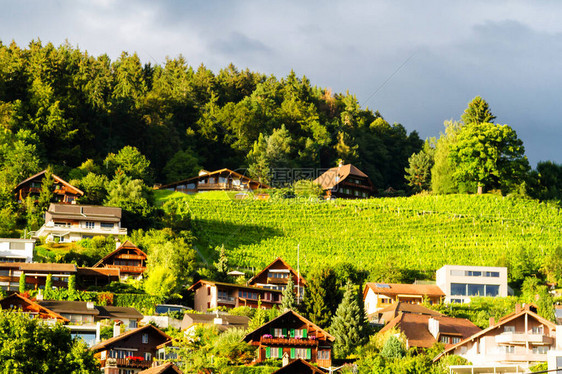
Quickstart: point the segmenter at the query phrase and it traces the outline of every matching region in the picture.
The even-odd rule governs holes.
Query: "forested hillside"
[[[368,270],[373,278],[388,281],[398,279],[410,270],[413,277],[433,276],[433,272],[445,264],[508,266],[513,280],[547,265],[556,248],[562,244],[562,214],[558,207],[530,200],[489,195],[416,196],[405,198],[384,198],[364,200],[342,200],[323,202],[307,202],[290,200],[266,201],[241,201],[226,199],[202,199],[195,197],[179,197],[175,194],[167,199],[182,199],[189,209],[200,250],[225,244],[232,264],[260,268],[279,255],[293,264],[297,264],[297,246],[300,246],[300,268],[309,271],[318,266],[350,263],[361,269]]]
[[[411,154],[420,150],[422,143],[415,131],[408,135],[403,125],[387,123],[378,112],[360,108],[356,97],[351,94],[332,93],[330,89],[316,87],[305,77],[299,78],[293,73],[282,79],[247,70],[239,70],[231,65],[215,73],[203,66],[192,68],[184,57],[169,59],[162,65],[143,64],[136,54],[123,53],[117,60],[111,61],[107,55],[93,56],[70,45],[54,46],[36,41],[23,48],[15,44],[0,44],[0,124],[5,131],[3,144],[18,141],[38,154],[39,165],[23,166],[24,173],[52,164],[59,175],[65,177],[68,171],[88,159],[98,162],[127,145],[136,147],[150,161],[154,176],[151,181],[168,182],[190,176],[202,167],[212,170],[225,167],[233,169],[246,167],[264,157],[269,158],[269,167],[332,167],[339,158],[354,163],[368,174],[378,188],[402,188],[404,184],[404,170]]]

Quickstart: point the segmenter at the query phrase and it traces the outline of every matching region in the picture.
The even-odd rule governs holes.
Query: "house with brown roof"
[[[104,320],[109,320],[115,322],[119,322],[124,325],[126,330],[133,329],[138,327],[139,323],[143,318],[143,314],[136,309],[132,307],[112,306],[109,305],[105,306],[96,306],[96,308],[100,313],[94,318],[99,321]]]
[[[181,325],[181,329],[185,334],[189,334],[194,330],[196,326],[203,325],[215,326],[220,332],[230,329],[236,328],[244,330],[247,329],[250,319],[245,316],[236,316],[223,313],[209,314],[185,313]]]
[[[104,257],[93,266],[95,268],[112,268],[119,269],[121,278],[124,279],[130,277],[134,279],[142,279],[142,276],[146,269],[147,254],[140,249],[131,242],[127,240],[114,251]]]
[[[118,268],[103,268],[81,267],[77,267],[76,278],[77,276],[77,288],[84,290],[91,286],[104,286],[108,285],[113,282],[119,282],[120,278],[120,272]]]
[[[58,322],[65,323],[69,322],[69,319],[57,313],[52,310],[41,305],[37,302],[29,299],[17,293],[14,293],[0,300],[0,309],[20,311],[36,318],[39,318],[54,323]]]
[[[479,373],[483,369],[493,370],[497,366],[508,365],[518,368],[517,370],[525,369],[537,363],[546,362],[548,352],[556,349],[556,325],[536,314],[536,309],[533,305],[522,306],[517,304],[514,312],[503,317],[496,323],[491,318],[489,327],[445,349],[434,361],[439,360],[443,355],[452,354],[458,355],[470,361],[472,365],[455,366],[450,368],[452,373],[463,373],[476,368]]]
[[[283,291],[290,278],[292,280],[295,286],[295,295],[302,300],[306,283],[305,279],[286,262],[281,258],[279,257],[272,262],[248,281],[248,285],[250,286]]]
[[[323,374],[328,372],[320,367],[315,366],[304,360],[299,358],[284,366],[271,374]]]
[[[430,309],[418,304],[414,304],[402,302],[398,301],[382,309],[375,313],[368,315],[369,322],[377,324],[385,324],[389,322],[401,314],[413,314],[433,316],[442,316],[442,314],[434,310]]]
[[[482,330],[469,320],[460,318],[455,318],[442,315],[434,315],[407,313],[400,313],[394,319],[390,320],[380,332],[383,333],[395,328],[402,332],[406,336],[408,348],[412,347],[417,348],[429,348],[438,342],[442,343],[448,348]]]
[[[176,191],[191,194],[199,192],[214,191],[252,191],[258,189],[267,189],[269,186],[232,170],[226,168],[210,172],[205,170],[201,170],[198,176],[164,185],[159,186],[157,189],[166,189],[172,191]]]
[[[312,363],[316,363],[320,366],[327,367],[331,366],[332,354],[332,345],[335,338],[319,327],[296,312],[289,310],[278,317],[272,320],[246,335],[244,340],[250,344],[257,347],[257,356],[254,362],[258,363],[268,359],[282,359],[284,355],[287,355],[290,362],[298,359],[302,359]]]
[[[168,362],[163,364],[144,370],[141,371],[137,374],[183,374],[183,372],[174,364],[170,362]]]
[[[114,374],[127,371],[134,372],[151,368],[156,361],[158,347],[172,338],[151,324],[145,326],[131,330],[97,344],[91,348],[96,358],[100,361],[102,373],[109,374]]]
[[[445,295],[441,289],[437,285],[414,284],[369,283],[368,283],[364,287],[363,298],[367,315],[371,315],[388,306],[399,301],[404,303],[421,304],[426,300],[431,304],[438,304]]]
[[[121,220],[122,212],[121,208],[114,207],[87,205],[79,205],[57,204],[51,203],[45,215],[45,224],[32,236],[35,238],[45,237],[46,241],[73,242],[96,236],[107,236],[112,235],[116,237],[127,234],[127,230],[121,227]]]
[[[19,280],[22,273],[25,273],[26,285],[26,289],[34,289],[43,288],[48,274],[51,274],[53,286],[59,288],[67,288],[69,277],[77,273],[77,269],[74,264],[52,263],[31,263],[10,262],[6,263],[0,263],[0,287],[6,291],[19,291]]]
[[[53,201],[60,203],[67,204],[74,203],[76,199],[84,195],[84,192],[65,181],[61,178],[54,174],[51,174],[53,181]],[[16,200],[21,203],[23,201],[29,196],[35,197],[37,199],[41,191],[44,178],[47,170],[43,170],[19,183],[14,189],[14,192]]]
[[[336,167],[331,168],[314,180],[314,182],[320,185],[325,192],[326,198],[366,198],[372,195],[374,191],[374,187],[373,184],[368,176],[352,164],[345,164],[341,163]]]
[[[282,291],[274,289],[268,289],[259,287],[247,286],[236,284],[210,281],[208,280],[200,280],[191,286],[188,290],[195,292],[194,301],[194,309],[200,312],[205,312],[209,309],[213,309],[219,307],[233,308],[241,306],[246,306],[256,308],[258,304],[258,300],[261,300],[261,304],[262,308],[269,309],[275,305],[280,306],[282,297]]]

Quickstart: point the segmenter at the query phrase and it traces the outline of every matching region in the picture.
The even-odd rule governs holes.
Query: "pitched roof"
[[[433,359],[436,361],[446,354],[452,351],[458,347],[463,345],[486,334],[490,331],[494,329],[498,328],[511,321],[525,314],[527,314],[535,319],[541,323],[551,328],[552,329],[556,329],[556,324],[552,322],[547,320],[535,313],[529,310],[529,305],[517,313],[511,313],[503,317],[495,324],[477,333],[446,349]]]
[[[97,316],[100,312],[93,306],[93,302],[90,304],[88,302],[80,301],[54,300],[44,300],[42,301],[38,301],[38,304],[44,307],[54,311],[61,314],[75,314],[92,315]],[[88,308],[88,305],[92,305],[92,308]]]
[[[30,272],[34,271],[39,272],[63,272],[76,273],[77,269],[74,264],[58,263],[17,263],[18,268],[25,272]]]
[[[122,216],[122,209],[118,207],[91,205],[63,204],[59,203],[50,203],[47,213],[49,215],[54,219],[73,219],[109,222],[113,222],[115,223],[120,221]]]
[[[282,293],[282,290],[266,289],[260,287],[250,286],[246,286],[237,284],[221,282],[217,282],[208,280],[200,280],[189,287],[187,291],[193,291],[203,285],[206,284],[221,286],[239,289],[246,289],[260,291],[264,291],[276,293]]]
[[[139,372],[138,374],[169,374],[173,373],[182,374],[184,373],[174,364],[170,362],[168,362],[161,365],[150,368]]]
[[[265,333],[269,333],[269,328],[279,322],[283,320],[291,317],[295,317],[318,332],[325,336],[327,340],[334,341],[336,337],[334,337],[324,330],[299,314],[291,310],[287,311],[276,318],[268,322],[249,333],[245,336],[244,341],[254,340],[258,341],[261,336]]]
[[[167,340],[172,339],[171,337],[159,329],[150,324],[127,331],[115,337],[106,340],[99,343],[91,348],[91,350],[95,351],[103,349],[112,344],[130,336],[151,329],[155,331]]]
[[[441,297],[445,296],[444,292],[436,285],[407,284],[372,283],[366,283],[364,291],[364,298],[370,288],[374,293],[379,294],[396,296],[394,295],[405,295],[428,296],[436,296]]]
[[[435,316],[406,313],[401,313],[389,322],[380,332],[383,333],[395,327],[402,331],[408,339],[408,345],[411,347],[418,347],[429,348],[437,341],[440,335],[450,335],[457,336],[464,339],[482,330],[467,319],[456,318],[445,316]],[[439,335],[436,337],[431,334],[428,326],[430,318],[439,321]]]
[[[145,316],[136,309],[132,307],[108,306],[96,306],[96,308],[99,312],[98,319],[141,319]]]
[[[53,179],[58,182],[63,184],[74,191],[76,193],[80,195],[84,195],[84,192],[72,185],[67,182],[61,178],[54,174],[51,174]],[[16,190],[22,185],[46,173],[46,169],[26,179],[18,184],[14,189],[15,190]]]
[[[365,178],[369,178],[366,174],[359,170],[358,168],[351,164],[347,164],[345,165],[339,166],[331,168],[314,180],[314,183],[320,184],[324,190],[331,189],[338,184],[344,180],[350,175]]]
[[[225,172],[228,172],[229,174],[237,176],[238,178],[242,178],[247,180],[251,183],[257,184],[262,188],[266,189],[270,187],[265,184],[258,181],[252,179],[247,176],[241,174],[227,168],[216,170],[211,172],[205,171],[206,173],[186,179],[159,186],[157,189],[163,189],[175,186],[181,184],[185,184],[197,180],[201,178],[206,177]]]
[[[15,293],[6,297],[0,301],[3,304],[11,301],[11,299],[15,299],[22,302],[34,307],[44,312],[44,313],[52,315],[55,318],[64,322],[69,322],[69,320],[58,313],[44,306],[17,293]]]
[[[131,242],[127,240],[116,249],[115,250],[108,254],[96,263],[93,267],[95,268],[99,267],[109,258],[125,249],[135,249],[139,251],[143,255],[147,258],[147,254]]]
[[[382,316],[386,323],[402,313],[407,313],[428,315],[435,316],[441,316],[442,314],[434,310],[430,309],[418,304],[405,303],[399,301],[388,306],[368,316],[370,320],[372,316]]]
[[[194,324],[213,324],[216,317],[222,319],[223,323],[221,326],[225,326],[233,328],[247,328],[250,320],[247,316],[238,316],[226,314],[219,314],[218,316],[211,314],[185,313],[182,322],[181,327],[182,331],[188,328]]]
[[[117,279],[120,275],[120,269],[118,268],[101,268],[83,267],[79,267],[78,266],[77,271],[78,276],[96,276],[100,277],[104,276],[109,277],[117,277]]]
[[[299,358],[285,366],[274,372],[271,374],[283,374],[285,373],[290,374],[297,373],[299,374],[304,373],[319,374],[323,374],[327,372],[320,368],[315,366],[304,360]]]
[[[268,265],[262,270],[253,277],[247,282],[250,285],[256,279],[260,276],[265,272],[269,270],[272,266],[278,262],[280,262],[294,275],[298,277],[299,277],[299,274],[286,262],[280,257],[278,257],[272,262]],[[300,274],[300,279],[303,284],[307,284],[304,278]]]

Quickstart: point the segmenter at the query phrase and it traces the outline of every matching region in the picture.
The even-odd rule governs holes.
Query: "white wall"
[[[35,244],[35,240],[29,239],[22,239],[0,238],[0,261],[7,261],[11,258],[25,259],[24,263],[25,262],[33,262],[33,253]]]

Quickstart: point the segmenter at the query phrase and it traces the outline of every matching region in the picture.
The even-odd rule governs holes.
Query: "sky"
[[[33,39],[58,45],[66,41],[92,55],[108,54],[114,61],[124,51],[137,53],[144,63],[161,64],[167,59],[183,55],[191,66],[204,65],[216,72],[232,63],[239,68],[284,77],[293,69],[298,76],[306,76],[313,85],[331,88],[333,92],[349,92],[355,95],[362,107],[377,110],[391,123],[401,123],[410,131],[416,130],[422,138],[438,136],[445,120],[458,119],[473,97],[482,95],[496,116],[496,123],[509,124],[523,141],[532,167],[539,161],[548,160],[562,163],[562,147],[558,145],[562,137],[562,68],[562,2],[546,1],[405,1],[354,0],[260,1],[85,0],[61,1],[28,0],[12,1],[3,0],[0,16],[0,40],[5,44],[13,40],[24,48]]]

